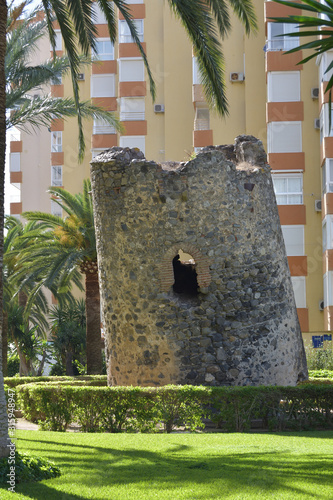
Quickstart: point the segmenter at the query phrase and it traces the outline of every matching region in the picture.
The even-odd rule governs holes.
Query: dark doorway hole
[[[194,259],[188,254],[184,254],[181,249],[180,249],[178,254],[173,258],[173,262],[174,278],[173,291],[178,294],[183,294],[187,296],[196,296],[198,293],[198,288],[199,290],[197,279],[196,265]]]

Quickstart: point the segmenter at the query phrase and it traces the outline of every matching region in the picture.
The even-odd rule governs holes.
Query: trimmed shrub
[[[51,384],[28,384],[17,389],[21,407],[27,419],[40,422],[42,428],[65,431],[70,423],[78,423],[82,431],[89,432],[156,432],[161,429],[167,432],[180,427],[194,431],[204,427],[204,419],[209,418],[217,427],[226,431],[243,432],[250,429],[254,420],[261,423],[262,428],[273,430],[293,430],[327,428],[333,428],[332,410],[333,406],[333,384],[304,384],[297,387],[228,387],[166,386],[159,388],[121,387],[105,387],[69,386],[65,384]]]

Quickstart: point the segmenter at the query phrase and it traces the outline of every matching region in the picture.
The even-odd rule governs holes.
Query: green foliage
[[[15,482],[17,483],[34,482],[57,477],[61,475],[60,470],[53,462],[37,457],[33,457],[23,453],[16,452],[15,453]],[[8,480],[8,475],[10,471],[10,464],[8,458],[6,457],[0,459],[0,484],[5,484]]]
[[[333,381],[333,370],[309,370],[309,377],[314,378],[323,378],[332,379]]]
[[[76,300],[61,306],[57,306],[53,307],[50,313],[52,344],[55,356],[58,362],[57,369],[62,368],[62,373],[66,373],[66,366],[69,362],[72,366],[72,374],[74,369],[80,374],[77,364],[80,368],[85,363],[86,335],[85,301],[81,300]]]
[[[326,370],[333,371],[333,350],[331,345],[329,346],[325,346],[321,348],[314,348],[311,346],[306,346],[305,350],[306,354],[308,368],[311,372],[311,370]]]
[[[42,427],[52,430],[65,430],[70,423],[78,423],[84,432],[156,432],[160,429],[169,432],[180,427],[193,431],[204,427],[203,419],[209,418],[217,427],[226,431],[241,432],[249,430],[254,420],[261,422],[262,428],[273,430],[294,430],[324,428],[333,428],[333,420],[331,412],[333,405],[333,384],[313,384],[309,383],[296,387],[223,387],[167,386],[159,388],[124,387],[93,387],[68,385],[65,381],[61,384],[28,384],[17,389],[18,395],[25,418],[41,422]]]
[[[33,383],[47,382],[56,383],[64,381],[64,383],[68,381],[72,383],[77,382],[91,382],[102,383],[106,385],[107,377],[104,375],[86,375],[82,376],[78,376],[74,377],[70,376],[49,376],[27,377],[4,377],[4,381],[10,388],[14,388],[18,386]]]
[[[7,369],[8,377],[12,377],[19,373],[19,369],[20,363],[18,355],[16,351],[17,350],[10,349],[9,347],[8,352]]]

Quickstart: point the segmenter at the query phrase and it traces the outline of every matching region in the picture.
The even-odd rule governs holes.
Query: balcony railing
[[[198,131],[199,130],[209,130],[210,128],[210,126],[209,119],[195,119],[194,124],[194,130]]]

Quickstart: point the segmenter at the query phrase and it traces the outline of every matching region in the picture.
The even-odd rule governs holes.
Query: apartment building
[[[290,9],[270,1],[254,0],[259,26],[258,35],[246,37],[240,23],[232,16],[232,34],[223,42],[229,114],[224,120],[208,109],[202,90],[200,76],[192,49],[180,23],[176,20],[163,0],[129,0],[131,11],[157,85],[156,101],[152,102],[143,61],[123,19],[119,14],[118,42],[111,45],[104,16],[96,4],[95,17],[98,32],[96,62],[82,67],[82,72],[78,75],[81,99],[88,100],[118,114],[125,130],[121,135],[103,121],[85,122],[87,151],[82,165],[77,162],[77,129],[75,119],[54,121],[49,130],[42,130],[37,134],[22,133],[11,138],[10,147],[10,179],[17,193],[11,204],[11,213],[17,215],[26,210],[41,210],[59,214],[59,208],[46,192],[50,185],[62,186],[73,192],[80,192],[84,178],[89,177],[89,161],[104,149],[114,146],[140,147],[148,159],[159,161],[187,159],[191,153],[207,145],[232,143],[237,134],[251,134],[262,140],[268,152],[300,321],[304,339],[317,345],[329,339],[333,319],[333,129],[329,129],[327,96],[323,93],[329,76],[324,70],[333,59],[333,52],[325,54],[318,62],[296,65],[303,58],[301,53],[285,55],[285,51],[299,43],[295,38],[275,38],[282,33],[288,34],[293,26],[271,23],[270,17],[289,15]],[[71,94],[70,78],[59,78],[50,89],[53,95],[60,98]],[[40,55],[50,54],[49,42],[46,37],[42,42]],[[57,39],[57,53],[64,53],[60,33]]]

